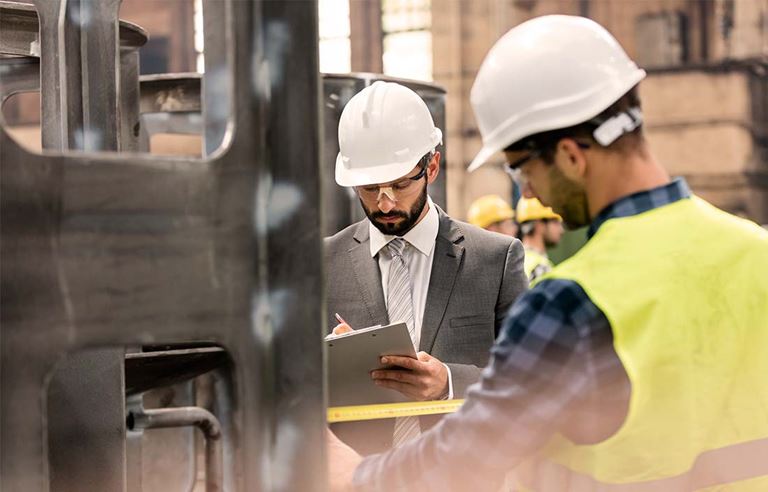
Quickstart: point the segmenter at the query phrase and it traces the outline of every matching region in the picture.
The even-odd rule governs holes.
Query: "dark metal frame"
[[[215,65],[208,66],[204,92],[208,157],[204,160],[107,153],[71,153],[66,149],[121,150],[121,133],[114,109],[128,71],[119,70],[116,36],[116,0],[78,4],[98,21],[79,32],[84,59],[70,46],[57,44],[73,28],[72,16],[60,19],[56,1],[36,1],[41,20],[41,61],[45,155],[28,154],[0,127],[0,304],[0,445],[0,489],[40,491],[50,490],[46,417],[47,382],[59,358],[87,347],[135,347],[150,343],[215,342],[227,349],[234,362],[233,378],[223,383],[233,394],[217,393],[229,422],[223,422],[225,489],[256,491],[325,490],[323,364],[321,339],[323,333],[320,230],[319,95],[316,1],[211,1],[205,6],[208,19],[224,28],[206,41],[206,53]],[[71,122],[82,116],[84,128],[108,127],[101,138],[77,143]],[[88,477],[68,477],[95,490],[125,489],[120,479],[105,483],[85,481]],[[104,469],[92,476],[124,477],[124,469]],[[98,88],[94,77],[115,73]],[[73,415],[87,424],[94,414]],[[79,66],[79,78],[65,69]],[[93,469],[110,465],[94,460]],[[0,93],[7,91],[2,74]]]

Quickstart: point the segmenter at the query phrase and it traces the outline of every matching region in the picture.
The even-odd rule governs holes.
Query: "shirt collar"
[[[691,197],[691,191],[684,178],[676,178],[668,184],[622,197],[604,208],[591,223],[587,232],[588,239],[592,237],[604,222],[610,219],[638,215],[647,211],[667,205],[682,199]]]
[[[427,198],[427,205],[429,208],[425,217],[402,237],[419,251],[426,256],[430,255],[435,244],[439,228],[439,218],[436,207],[429,196]],[[372,258],[393,239],[399,236],[384,234],[369,221],[370,251]]]

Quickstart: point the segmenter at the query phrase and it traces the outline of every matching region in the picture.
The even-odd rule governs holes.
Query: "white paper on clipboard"
[[[379,357],[386,355],[406,356],[416,358],[416,354],[405,323],[400,322],[384,326],[376,326],[357,330],[325,339],[328,365],[327,377],[329,396],[329,406],[338,406],[389,403],[408,401],[406,397],[396,391],[376,386],[370,376],[370,371],[383,367]]]

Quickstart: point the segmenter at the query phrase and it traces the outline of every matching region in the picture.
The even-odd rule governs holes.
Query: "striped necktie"
[[[387,308],[390,323],[399,322],[405,322],[412,341],[415,347],[417,338],[415,330],[412,299],[411,285],[407,261],[403,255],[406,244],[405,240],[401,238],[395,238],[387,244],[387,249],[391,258],[388,281]],[[393,446],[398,446],[420,435],[419,417],[401,417],[395,419],[393,438]]]

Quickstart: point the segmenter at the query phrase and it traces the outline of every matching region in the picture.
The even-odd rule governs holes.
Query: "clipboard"
[[[328,363],[327,380],[330,406],[360,405],[403,402],[410,400],[397,391],[376,386],[370,376],[370,371],[386,367],[380,363],[380,357],[386,355],[408,356],[416,359],[416,354],[406,324],[402,322],[383,326],[374,326],[326,338],[325,343]]]

